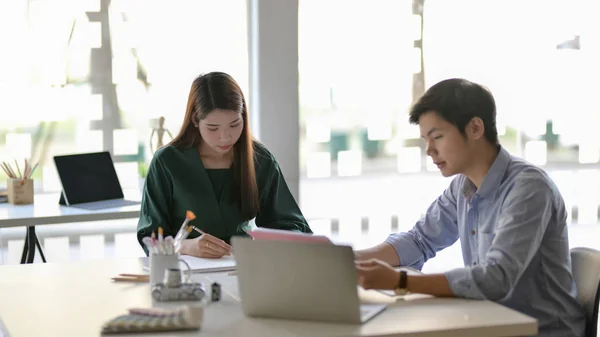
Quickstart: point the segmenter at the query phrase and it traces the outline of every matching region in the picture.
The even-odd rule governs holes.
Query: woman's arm
[[[260,210],[255,222],[258,227],[298,231],[298,232],[313,233],[299,208],[286,183],[280,168],[276,161],[273,158],[267,167],[263,167],[260,174],[265,176],[258,180],[263,186],[258,186],[260,193]]]
[[[141,209],[137,229],[137,233],[138,241],[148,256],[149,252],[142,242],[142,237],[150,236],[153,231],[157,233],[159,225],[163,227],[165,237],[171,235],[173,236],[177,233],[171,233],[170,228],[166,225],[171,223],[170,211],[173,189],[172,182],[157,152],[150,165],[145,182],[142,198]]]

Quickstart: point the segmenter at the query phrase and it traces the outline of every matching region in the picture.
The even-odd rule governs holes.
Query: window
[[[488,86],[495,95],[498,110],[497,117],[501,143],[511,152],[543,167],[554,179],[562,193],[575,223],[595,225],[598,221],[598,206],[600,202],[600,189],[596,182],[600,181],[600,146],[594,134],[600,119],[600,109],[594,101],[600,86],[596,80],[600,74],[600,65],[597,61],[600,56],[600,23],[595,19],[600,8],[590,1],[529,1],[525,2],[464,0],[451,2],[435,0],[425,2],[425,21],[424,44],[427,86],[449,77],[464,77]]]
[[[203,72],[222,71],[230,73],[248,93],[248,72],[246,2],[241,0],[223,2],[206,0],[199,1],[189,0],[169,3],[165,12],[166,3],[135,0],[112,0],[109,8],[102,8],[103,1],[5,1],[0,3],[0,37],[9,53],[3,53],[0,59],[0,89],[4,94],[0,106],[0,160],[30,158],[41,163],[34,176],[37,190],[58,191],[60,187],[52,157],[59,154],[108,150],[112,152],[122,185],[126,188],[138,187],[138,177],[145,175],[145,168],[151,157],[150,136],[159,116],[165,116],[165,126],[173,135],[177,133],[183,118],[189,89],[193,78]],[[108,23],[109,30],[102,31],[101,22]],[[171,140],[165,135],[164,143]],[[2,171],[0,181],[5,181]]]
[[[523,2],[499,0],[424,0],[422,22],[418,8],[419,1],[399,1],[355,2],[302,0],[299,9],[300,62],[301,206],[306,217],[330,224],[325,231],[350,232],[341,227],[349,226],[364,234],[390,227],[395,231],[409,229],[432,201],[447,187],[450,179],[443,178],[426,155],[417,127],[409,125],[407,113],[413,98],[419,96],[418,77],[422,76],[424,90],[441,80],[453,77],[463,77],[487,86],[495,95],[498,111],[497,120],[501,143],[511,152],[543,167],[556,182],[567,203],[571,222],[581,225],[598,223],[598,207],[600,203],[600,145],[593,135],[600,120],[600,113],[594,101],[600,88],[597,79],[600,74],[600,24],[596,19],[600,8],[590,1],[531,1]]]

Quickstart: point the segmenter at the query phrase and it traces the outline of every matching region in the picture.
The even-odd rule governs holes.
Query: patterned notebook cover
[[[124,315],[119,316],[109,321],[103,325],[101,333],[107,334],[131,333],[177,331],[182,330],[196,330],[200,328],[203,314],[203,310],[202,306],[185,306],[184,308],[171,310],[158,308],[144,309],[130,309],[129,313]]]

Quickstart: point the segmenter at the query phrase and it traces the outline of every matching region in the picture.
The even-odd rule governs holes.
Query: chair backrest
[[[600,292],[600,251],[589,248],[577,247],[570,250],[572,265],[572,269],[575,282],[577,287],[578,299],[579,303],[583,306],[586,317],[586,337],[597,337],[598,316]]]

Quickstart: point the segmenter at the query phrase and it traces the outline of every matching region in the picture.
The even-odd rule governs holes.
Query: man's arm
[[[441,297],[454,297],[455,295],[451,289],[448,280],[444,274],[432,274],[430,275],[409,275],[407,278],[407,291],[413,293],[429,294],[434,296]]]
[[[458,239],[457,216],[457,205],[456,196],[460,189],[465,176],[458,176],[452,182],[448,188],[430,205],[424,218],[418,221],[414,227],[408,232],[391,234],[385,242],[374,247],[354,252],[357,260],[377,259],[385,262],[393,266],[409,266],[420,270],[426,260],[435,256],[436,252],[453,244]]]
[[[400,259],[396,251],[392,245],[385,242],[375,246],[367,249],[361,250],[355,252],[355,260],[362,260],[377,259],[385,262],[393,266],[400,266]]]

